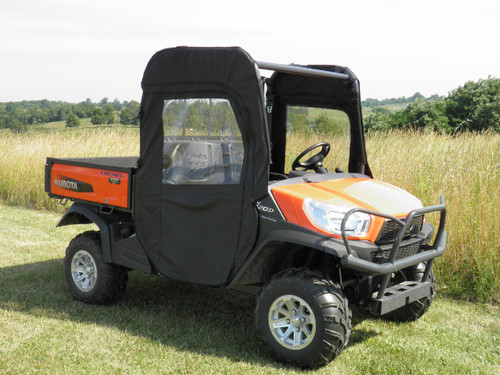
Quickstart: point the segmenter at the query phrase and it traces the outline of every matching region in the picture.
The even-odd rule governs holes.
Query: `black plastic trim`
[[[341,225],[342,237],[348,254],[341,258],[343,266],[367,273],[390,276],[389,274],[398,270],[404,268],[441,256],[445,251],[447,239],[447,234],[444,230],[446,215],[446,208],[444,204],[444,198],[441,196],[440,204],[435,206],[421,208],[411,211],[403,221],[390,215],[359,208],[351,209],[345,216]],[[349,216],[356,212],[363,212],[371,215],[383,217],[391,219],[399,223],[402,227],[393,245],[388,263],[380,264],[374,263],[366,260],[360,259],[354,255],[350,242],[347,237],[345,226]],[[427,213],[441,211],[440,223],[434,244],[425,251],[403,259],[396,260],[397,254],[400,248],[403,238],[415,215]],[[379,292],[381,295],[387,286],[385,279],[390,279],[386,276]]]
[[[101,237],[101,245],[105,261],[143,272],[152,273],[156,271],[154,265],[137,235],[136,235],[131,214],[115,210],[105,213],[92,206],[78,203],[74,203],[63,216],[57,225],[57,227],[68,225],[93,223],[97,225],[99,229]],[[122,228],[127,230],[123,235],[121,232]]]
[[[78,203],[74,203],[65,213],[59,222],[55,227],[78,224],[84,224],[95,223],[99,229],[101,237],[101,244],[105,262],[112,262],[111,245],[110,246],[111,236],[108,224],[100,215],[87,205]]]

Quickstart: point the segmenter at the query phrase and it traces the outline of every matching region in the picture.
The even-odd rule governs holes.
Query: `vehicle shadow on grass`
[[[82,303],[73,299],[64,279],[62,259],[58,259],[10,267],[0,268],[0,308],[27,313],[32,315],[115,327],[123,331],[159,342],[163,345],[183,350],[227,358],[235,362],[243,361],[281,369],[288,367],[274,361],[257,336],[254,324],[255,298],[241,293],[213,288],[194,286],[174,281],[158,276],[147,275],[137,272],[130,273],[126,292],[115,306],[99,306]],[[364,341],[378,333],[369,330],[356,328],[364,316],[353,318],[353,330],[348,347]]]

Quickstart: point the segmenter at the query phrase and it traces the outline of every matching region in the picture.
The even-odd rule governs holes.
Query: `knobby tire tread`
[[[126,289],[128,278],[128,273],[125,268],[111,263],[104,262],[102,254],[101,237],[99,231],[87,231],[76,236],[70,243],[66,250],[65,267],[65,272],[68,283],[73,294],[77,300],[91,304],[106,305],[111,305],[116,303]],[[74,252],[80,249],[90,251],[98,268],[98,280],[95,290],[88,293],[82,292],[72,285],[71,272],[71,263]]]
[[[266,338],[266,334],[260,329],[263,323],[258,321],[263,318],[267,325],[267,308],[264,317],[260,317],[260,308],[261,298],[258,299],[256,311],[256,324],[261,340],[265,343],[268,350],[281,362],[303,368],[316,368],[327,364],[339,355],[348,342],[352,330],[351,321],[352,313],[348,306],[347,300],[342,294],[339,287],[319,272],[301,268],[291,268],[274,275],[261,292],[261,296],[278,289],[286,290],[293,283],[297,283],[297,287],[301,289],[314,300],[322,314],[315,319],[322,319],[324,326],[323,332],[319,332],[319,324],[315,334],[322,337],[316,337],[311,344],[313,349],[305,358],[290,350],[285,349],[280,351],[275,351]],[[309,345],[306,349],[310,350]]]

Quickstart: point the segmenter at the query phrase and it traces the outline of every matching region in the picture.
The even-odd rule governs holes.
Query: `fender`
[[[57,227],[79,224],[88,224],[92,223],[96,224],[99,229],[101,236],[101,243],[104,259],[107,262],[112,262],[111,247],[110,245],[111,241],[109,226],[108,224],[99,213],[98,209],[81,203],[74,203],[65,213],[56,226]]]
[[[260,216],[259,235],[253,250],[246,260],[234,276],[226,288],[243,290],[240,281],[243,280],[248,272],[252,273],[252,267],[257,266],[267,245],[274,243],[296,245],[322,252],[335,256],[340,260],[342,257],[348,255],[342,240],[329,237],[289,222],[267,218]],[[248,293],[253,293],[249,289]]]

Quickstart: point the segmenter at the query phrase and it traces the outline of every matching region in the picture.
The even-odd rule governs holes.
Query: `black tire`
[[[104,262],[102,254],[101,241],[100,233],[96,231],[89,231],[78,235],[72,240],[66,250],[66,255],[64,260],[64,264],[66,280],[72,293],[76,299],[90,304],[109,305],[113,304],[118,300],[125,290],[128,278],[128,273],[126,269],[117,265]]]
[[[348,342],[351,332],[351,314],[347,300],[343,295],[339,287],[330,280],[326,279],[322,274],[305,269],[287,269],[277,274],[266,284],[257,300],[256,315],[256,325],[259,335],[270,351],[279,361],[303,368],[316,368],[327,364],[339,355]]]
[[[427,296],[382,316],[382,318],[395,321],[406,322],[414,321],[418,319],[427,312],[434,299],[436,286],[436,280],[432,268],[426,281],[431,281],[431,295]],[[394,284],[406,281],[421,281],[425,270],[426,264],[422,263],[416,266],[407,268],[400,271],[394,275],[392,283]]]

